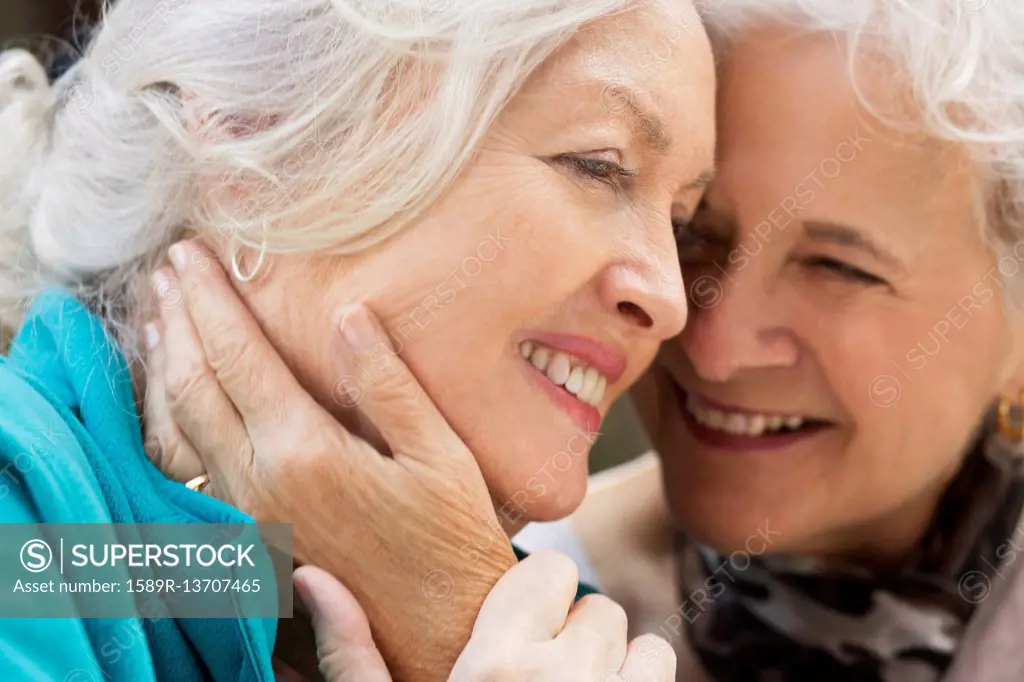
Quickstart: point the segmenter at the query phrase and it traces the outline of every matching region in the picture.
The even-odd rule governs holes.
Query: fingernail
[[[187,255],[185,247],[183,243],[179,242],[171,246],[168,253],[169,258],[177,270],[181,271],[187,266]]]
[[[358,352],[366,352],[381,343],[376,327],[370,318],[367,309],[362,304],[356,304],[344,310],[340,323],[341,333],[348,344]]]
[[[156,347],[160,340],[161,336],[160,330],[156,321],[145,324],[144,329],[144,335],[146,347],[148,351],[152,351]]]
[[[177,286],[179,281],[173,270],[165,267],[159,269],[151,275],[150,280],[151,288],[156,302],[161,310],[169,305],[173,306],[170,299],[175,299],[175,292],[180,290],[180,286]]]
[[[151,289],[158,302],[163,294],[166,287],[165,283],[169,277],[167,269],[161,268],[150,275],[150,283]]]

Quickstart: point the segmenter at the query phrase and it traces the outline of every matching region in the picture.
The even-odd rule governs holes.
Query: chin
[[[703,515],[693,514],[686,510],[672,510],[676,525],[689,540],[711,548],[723,555],[739,552],[747,552],[754,556],[780,551],[778,539],[779,529],[767,518],[763,517],[756,519],[730,519],[714,514]]]
[[[587,478],[583,476],[578,483],[574,481],[572,485],[561,486],[556,493],[540,501],[531,510],[532,521],[545,522],[556,521],[568,517],[580,507],[586,495],[587,485]]]
[[[753,556],[784,552],[797,530],[786,512],[786,506],[766,499],[757,499],[741,492],[734,494],[720,488],[716,490],[695,480],[684,471],[672,471],[672,466],[666,462],[665,475],[667,499],[676,528],[692,541],[712,548],[719,553],[746,552]]]
[[[499,488],[494,496],[497,501],[496,508],[499,516],[515,523],[547,522],[560,520],[570,515],[580,506],[586,496],[588,477],[586,456],[574,460],[572,468],[559,472],[554,470],[550,464],[545,468],[538,467],[521,478],[524,484]]]

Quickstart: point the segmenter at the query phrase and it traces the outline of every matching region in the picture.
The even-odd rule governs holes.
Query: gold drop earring
[[[1024,440],[1024,386],[1019,391],[1019,401],[1014,402],[1007,398],[1000,399],[997,409],[997,425],[1001,434],[1009,440],[1017,442]],[[1016,413],[1016,420],[1013,419],[1013,413]]]

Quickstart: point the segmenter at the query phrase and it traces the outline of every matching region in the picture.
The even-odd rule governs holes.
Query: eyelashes
[[[853,266],[838,260],[829,257],[821,256],[814,256],[804,259],[805,264],[813,268],[820,268],[845,279],[869,285],[884,285],[888,284],[884,280]]]
[[[577,177],[585,181],[603,184],[617,190],[628,188],[638,174],[637,170],[628,169],[613,161],[576,154],[564,154],[555,157],[551,160],[567,169]]]
[[[732,240],[713,231],[699,229],[691,221],[673,220],[672,224],[680,260],[683,265],[699,265],[703,263],[718,263],[724,267],[732,264],[734,250],[745,258],[754,257],[734,245]],[[890,286],[886,280],[841,260],[826,255],[810,255],[794,258],[794,261],[811,271],[830,276],[851,284],[871,287],[878,286]]]
[[[672,219],[672,227],[680,260],[685,264],[694,264],[704,261],[713,261],[726,260],[732,248],[732,243],[730,239],[702,230],[698,230],[693,220]]]

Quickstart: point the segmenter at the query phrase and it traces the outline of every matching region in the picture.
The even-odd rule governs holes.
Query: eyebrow
[[[872,256],[892,268],[901,271],[905,270],[901,261],[889,252],[877,244],[860,231],[848,226],[834,223],[815,221],[804,222],[806,236],[815,242],[826,243],[858,249]]]
[[[671,152],[672,141],[661,118],[641,105],[638,91],[627,85],[617,85],[607,85],[602,96],[602,104],[608,109],[610,104],[615,108],[613,112],[627,123],[636,139],[644,143],[650,150],[662,155],[667,155]]]

